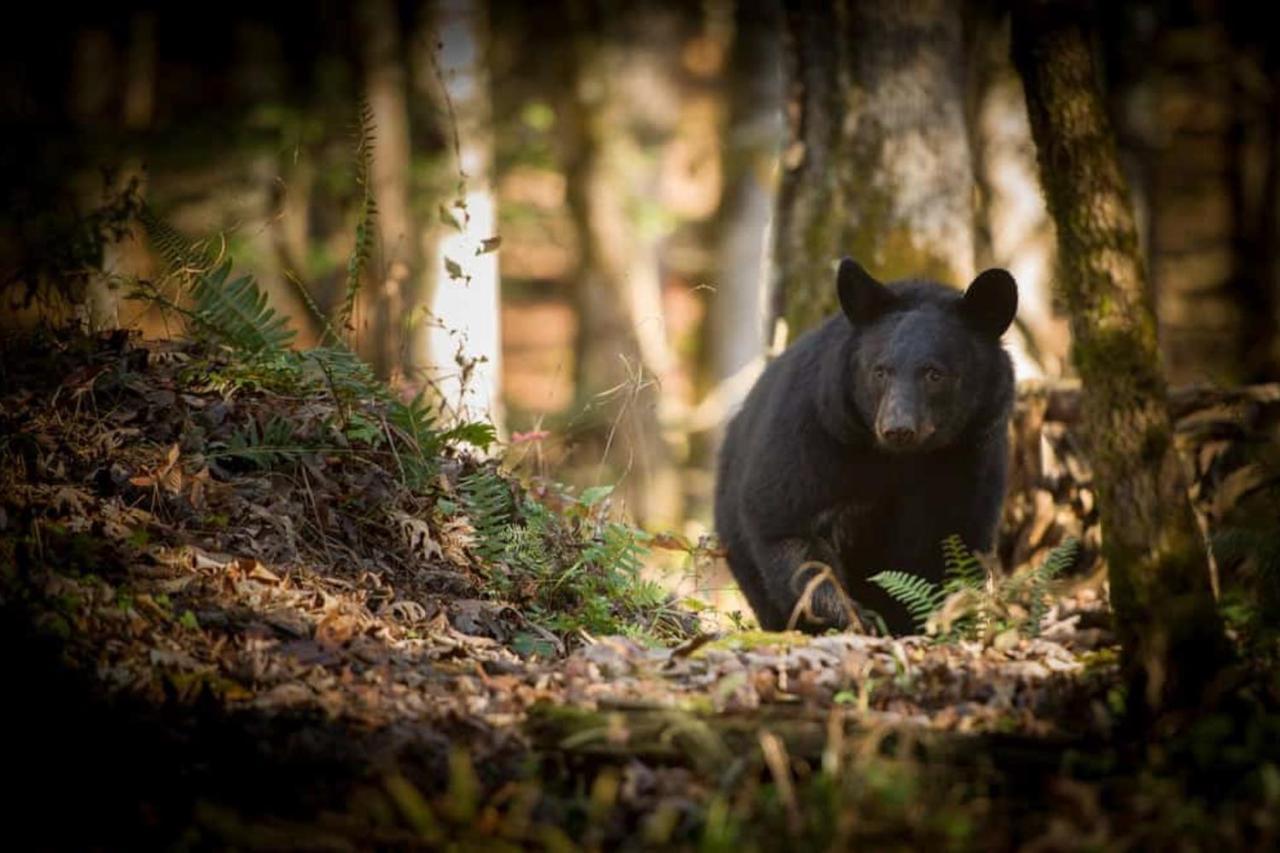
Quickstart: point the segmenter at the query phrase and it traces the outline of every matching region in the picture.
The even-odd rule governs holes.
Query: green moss
[[[810,638],[806,635],[797,631],[773,632],[760,630],[735,632],[708,643],[693,653],[693,657],[702,656],[707,650],[746,651],[774,647],[788,648],[806,645]]]
[[[1164,384],[1157,368],[1157,356],[1153,348],[1136,329],[1125,327],[1110,329],[1093,329],[1086,335],[1078,335],[1073,347],[1073,361],[1087,385],[1091,378],[1104,380],[1101,387],[1126,389],[1135,394],[1164,393]]]

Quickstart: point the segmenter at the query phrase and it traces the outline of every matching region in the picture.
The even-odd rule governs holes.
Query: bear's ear
[[[1016,281],[1005,269],[993,268],[980,273],[969,286],[963,297],[961,310],[969,322],[981,332],[998,339],[1013,321],[1016,312],[1018,299]]]
[[[895,297],[889,289],[875,279],[860,265],[855,261],[847,257],[840,262],[837,278],[837,285],[839,300],[844,314],[854,325],[864,325],[872,322],[888,310],[895,303]]]

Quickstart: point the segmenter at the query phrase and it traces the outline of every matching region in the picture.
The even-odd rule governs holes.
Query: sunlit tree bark
[[[727,77],[728,119],[724,132],[726,182],[720,210],[719,278],[710,317],[712,345],[712,380],[717,386],[762,360],[766,338],[765,293],[768,232],[775,201],[776,171],[782,127],[781,55],[777,32],[781,24],[781,13],[770,4],[735,4],[733,40]]]
[[[782,178],[774,224],[773,269],[770,286],[773,317],[787,322],[791,339],[826,315],[835,306],[832,265],[841,254],[839,221],[845,207],[844,183],[839,176],[839,161],[842,156],[841,127],[845,111],[841,94],[843,51],[835,5],[817,0],[791,0],[784,4],[784,67],[786,94],[787,143],[782,155]]]
[[[1023,78],[1045,193],[1058,228],[1060,261],[1059,293],[1070,315],[1074,362],[1084,382],[1081,429],[1094,469],[1115,618],[1132,687],[1130,701],[1138,715],[1195,704],[1223,657],[1223,630],[1212,598],[1206,552],[1186,491],[1185,477],[1173,444],[1165,381],[1160,371],[1155,321],[1131,206],[1102,99],[1080,3],[1044,0],[1018,6],[1012,35],[1015,61]]]
[[[1009,14],[1001,2],[976,2],[970,5],[967,36],[971,46],[969,69],[969,127],[976,191],[975,230],[975,264],[978,269],[997,267],[1008,269],[1018,282],[1019,302],[1015,333],[1009,336],[1009,348],[1019,377],[1061,377],[1067,369],[1069,334],[1065,320],[1053,307],[1051,280],[1055,261],[1056,235],[1041,192],[1023,87],[1010,58]]]
[[[501,367],[500,292],[495,201],[491,185],[493,154],[489,91],[484,55],[487,36],[485,5],[475,0],[440,0],[435,7],[436,58],[440,79],[445,128],[456,169],[455,194],[443,202],[448,221],[436,246],[431,314],[433,324],[430,341],[432,365],[440,372],[439,385],[447,401],[457,403],[460,414],[469,418],[488,417],[501,428],[503,416],[500,386]]]

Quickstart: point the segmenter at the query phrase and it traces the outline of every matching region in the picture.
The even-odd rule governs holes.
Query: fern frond
[[[138,215],[153,246],[173,275],[177,276],[190,291],[194,304],[190,310],[182,309],[190,321],[205,335],[236,350],[247,353],[279,352],[287,348],[296,334],[288,326],[287,318],[278,314],[268,306],[265,292],[260,289],[251,275],[229,281],[232,264],[230,259],[221,259],[209,250],[207,244],[189,239],[145,206]],[[177,307],[166,301],[166,307]]]
[[[386,387],[377,380],[368,364],[343,345],[333,347],[317,347],[298,354],[304,365],[310,365],[322,375],[324,384],[339,404],[351,405],[370,400],[385,400],[390,396]],[[394,417],[395,405],[390,408],[390,414]]]
[[[435,429],[436,419],[426,400],[425,392],[419,392],[411,401],[403,402],[398,400],[393,402],[388,413],[389,421],[408,437],[414,449],[419,455],[432,456],[439,450],[441,443],[440,433]]]
[[[361,104],[356,130],[356,184],[361,188],[362,197],[357,217],[354,246],[348,260],[344,299],[338,318],[339,328],[350,329],[358,296],[362,286],[364,273],[376,245],[377,204],[372,191],[371,180],[373,149],[376,138],[376,129],[371,105],[366,101]]]
[[[510,535],[514,506],[510,486],[493,471],[482,469],[460,479],[459,486],[472,526],[476,533],[476,553],[486,560],[497,560],[504,556]]]
[[[485,451],[490,445],[497,441],[496,429],[492,423],[476,421],[478,422],[464,422],[448,429],[439,434],[439,438],[442,443],[451,444],[459,442],[465,442]]]
[[[284,277],[293,287],[294,291],[302,301],[308,312],[320,328],[322,333],[320,340],[322,346],[327,340],[339,348],[343,346],[343,340],[338,334],[330,320],[315,301],[307,285],[292,270],[285,270]]]
[[[1029,606],[1027,624],[1027,633],[1031,636],[1038,636],[1044,619],[1049,610],[1049,584],[1055,579],[1074,565],[1079,556],[1080,544],[1078,539],[1072,537],[1064,540],[1052,549],[1041,564],[1032,570],[1028,583]]]
[[[987,571],[975,553],[969,549],[958,535],[952,534],[944,539],[942,543],[944,558],[944,590],[948,594],[966,589],[982,590],[987,580]]]
[[[227,445],[227,456],[244,460],[261,469],[270,469],[291,459],[295,459],[309,448],[295,440],[292,422],[276,415],[263,426],[259,427],[257,421],[251,420],[246,428],[231,435]]]
[[[506,540],[504,544],[504,556],[508,563],[541,579],[553,576],[555,572],[555,563],[547,545],[544,532],[536,527],[511,525],[506,530]]]
[[[899,571],[883,571],[867,579],[881,587],[896,601],[904,606],[920,628],[924,627],[930,615],[942,604],[946,597],[946,592],[938,585],[911,573]]]
[[[1077,538],[1068,537],[1052,549],[1034,575],[1043,578],[1046,582],[1056,578],[1069,569],[1076,563],[1080,550],[1080,543]]]
[[[278,314],[267,303],[267,297],[251,276],[246,275],[228,282],[232,262],[228,259],[211,272],[197,274],[191,287],[195,303],[193,315],[196,323],[214,338],[234,349],[251,353],[283,350],[291,343],[295,333],[287,326],[287,318]]]
[[[216,254],[211,250],[207,241],[192,240],[160,217],[148,206],[143,204],[138,213],[138,220],[142,224],[152,248],[158,254],[170,273],[186,277],[210,271],[215,267],[218,259]]]

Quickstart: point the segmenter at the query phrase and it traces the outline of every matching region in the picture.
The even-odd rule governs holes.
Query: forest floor
[[[614,536],[605,503],[542,484],[524,485],[462,451],[444,446],[428,479],[409,479],[376,401],[354,411],[323,395],[288,395],[218,373],[233,368],[187,344],[142,344],[122,333],[102,336],[56,335],[5,343],[0,371],[0,583],[11,741],[20,745],[8,776],[21,784],[8,825],[51,846],[310,849],[390,847],[477,849],[829,849],[849,846],[1054,849],[1219,846],[1250,850],[1276,843],[1280,782],[1276,676],[1262,660],[1241,668],[1235,710],[1201,717],[1158,746],[1138,746],[1122,733],[1124,697],[1101,597],[1087,585],[1057,601],[1038,637],[1006,633],[989,642],[721,631],[672,600],[636,605],[631,587],[581,584],[609,568],[588,559]],[[514,551],[495,552],[474,491],[477,481],[546,508],[560,557],[540,575],[516,573]]]

